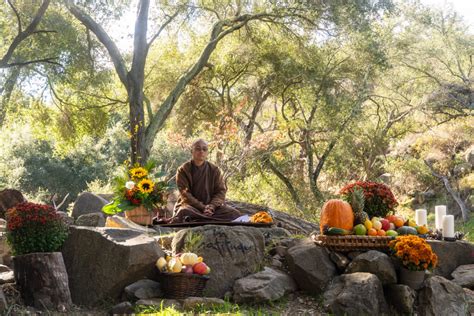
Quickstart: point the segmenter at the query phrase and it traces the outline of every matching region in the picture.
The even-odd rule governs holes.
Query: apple
[[[203,262],[199,262],[193,265],[193,269],[194,273],[201,275],[204,275],[209,273],[210,271],[209,267]]]
[[[186,265],[184,272],[184,273],[189,274],[193,274],[194,270],[193,272],[193,266],[191,265]]]
[[[385,219],[381,219],[380,221],[382,225],[382,230],[386,231],[390,229],[390,224],[389,220]]]

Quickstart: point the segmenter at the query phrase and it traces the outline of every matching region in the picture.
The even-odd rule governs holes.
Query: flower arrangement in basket
[[[54,252],[60,249],[67,237],[68,233],[68,229],[62,218],[53,207],[43,204],[39,204],[28,202],[23,202],[6,211],[7,229],[6,235],[7,241],[11,246],[13,255],[20,255],[38,252]]]
[[[171,298],[200,297],[208,279],[209,279],[210,268],[204,263],[203,258],[194,253],[188,252],[173,257],[169,256],[165,258],[161,257],[156,261],[156,266],[161,273],[161,283],[166,297]]]
[[[390,252],[395,258],[399,259],[402,264],[406,269],[414,271],[421,271],[430,270],[436,267],[438,260],[437,256],[433,251],[430,245],[424,239],[414,235],[408,235],[404,236],[399,236],[389,243]]]
[[[340,193],[344,199],[350,203],[355,199],[354,194],[356,194],[358,190],[362,190],[364,202],[362,208],[362,209],[370,218],[375,217],[384,217],[392,213],[393,214],[398,203],[389,187],[382,183],[367,181],[359,181],[346,185],[340,191]]]
[[[152,171],[155,167],[155,162],[150,161],[143,166],[136,164],[130,168],[126,166],[122,176],[114,178],[114,200],[102,208],[103,212],[110,215],[125,211],[126,217],[139,224],[146,225],[150,225],[154,214],[154,210],[165,203],[166,193],[170,187],[165,180],[156,180],[164,177],[163,173],[152,174]]]

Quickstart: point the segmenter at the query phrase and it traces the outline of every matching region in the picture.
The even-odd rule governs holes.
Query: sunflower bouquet
[[[395,257],[400,260],[404,267],[413,271],[419,271],[430,270],[436,267],[438,260],[437,255],[433,251],[430,245],[426,241],[425,239],[412,235],[398,236],[395,240],[390,241],[389,246],[391,254]]]
[[[151,161],[142,166],[137,164],[132,167],[125,166],[122,176],[114,178],[114,197],[113,201],[102,208],[103,213],[112,215],[124,211],[132,210],[140,206],[144,207],[151,212],[165,202],[166,193],[170,188],[166,181],[157,179],[163,179],[164,175],[163,173],[152,174],[152,170],[156,167],[155,162]]]

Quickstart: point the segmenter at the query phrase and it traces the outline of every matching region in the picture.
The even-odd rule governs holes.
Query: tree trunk
[[[52,252],[48,253],[37,253],[15,256],[13,259],[15,280],[21,293],[22,297],[27,305],[40,309],[63,311],[68,310],[72,304],[67,273],[61,252]]]
[[[442,181],[445,187],[448,192],[456,202],[458,205],[461,211],[462,217],[464,222],[467,222],[469,219],[469,212],[463,200],[461,199],[460,194],[453,189],[449,181],[448,177],[445,176],[437,173],[432,166],[432,165],[425,160],[425,163],[428,167],[433,175],[438,178]]]
[[[9,74],[7,78],[3,87],[2,91],[0,91],[3,95],[1,100],[0,103],[0,127],[2,127],[3,126],[12,93],[14,89],[19,76],[21,68],[19,67],[14,67],[10,69]]]

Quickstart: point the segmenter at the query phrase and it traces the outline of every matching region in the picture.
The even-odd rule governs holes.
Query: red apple
[[[380,221],[382,225],[382,230],[386,230],[385,231],[389,230],[390,226],[390,224],[389,220],[385,219],[381,219]]]
[[[204,275],[208,273],[208,267],[204,262],[200,262],[193,265],[193,269],[194,273],[201,275]],[[210,272],[210,269],[209,270]]]

